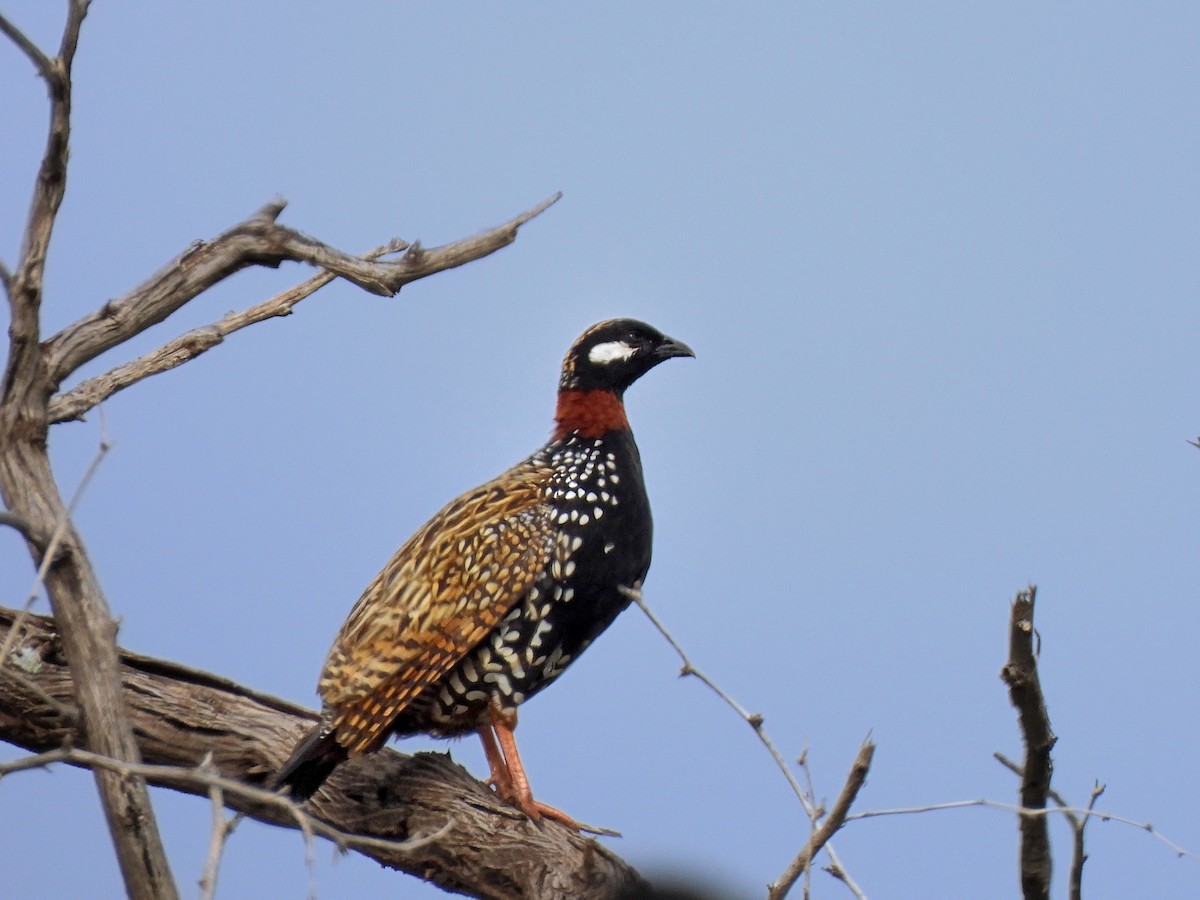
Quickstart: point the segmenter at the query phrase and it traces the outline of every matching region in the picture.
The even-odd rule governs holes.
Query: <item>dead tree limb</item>
[[[768,887],[768,900],[784,900],[800,875],[810,870],[814,858],[843,825],[853,803],[866,780],[876,746],[868,740],[861,746],[840,794],[828,813],[812,833],[809,839],[778,880]]]
[[[343,764],[306,808],[314,818],[344,834],[365,837],[363,841],[346,840],[350,848],[386,865],[431,881],[446,890],[484,898],[536,898],[566,896],[588,900],[605,900],[622,891],[647,887],[634,870],[600,844],[552,823],[534,824],[444,755],[424,752],[411,757],[387,750]],[[194,776],[201,767],[250,790],[223,789],[224,804],[257,820],[289,828],[300,827],[283,798],[258,789],[317,718],[316,712],[254,691],[214,675],[121,650],[121,684],[145,765],[137,768],[151,783],[208,798],[213,780]],[[25,663],[18,679],[10,665],[0,669],[0,739],[37,753],[85,744],[70,713],[74,703],[74,687],[52,619],[27,614],[16,644]],[[16,611],[0,609],[0,644],[17,616]],[[434,839],[397,846],[386,844],[436,834]],[[59,708],[47,703],[43,694],[59,701]],[[158,774],[150,766],[172,767]]]
[[[810,797],[798,781],[775,744],[764,728],[764,716],[760,713],[751,713],[715,682],[696,667],[679,643],[645,601],[640,585],[633,588],[621,587],[621,592],[640,608],[652,624],[678,655],[682,663],[680,677],[692,676],[699,680],[751,727],[772,758],[797,797],[810,821],[815,823],[818,818],[815,798]],[[822,846],[830,860],[833,872],[858,899],[865,896],[840,860],[830,841],[827,837]]]
[[[141,380],[177,367],[222,343],[227,335],[269,318],[290,315],[295,305],[335,279],[335,274],[323,270],[303,282],[239,313],[230,313],[215,323],[190,330],[153,351],[80,383],[68,391],[53,398],[49,407],[50,424],[81,419],[86,412],[118,392]],[[406,242],[396,239],[363,255],[363,259],[372,260],[409,248]]]
[[[1071,826],[1073,837],[1073,851],[1068,890],[1068,900],[1082,900],[1082,881],[1083,869],[1088,857],[1085,846],[1085,829],[1095,811],[1096,803],[1107,787],[1097,780],[1094,785],[1087,805],[1080,814],[1052,787],[1048,792],[1048,796],[1059,808]],[[997,752],[993,754],[995,759],[1019,777],[1023,775],[1022,767],[1002,753]]]
[[[1020,807],[1027,809],[1045,809],[1052,776],[1051,750],[1057,740],[1051,728],[1038,674],[1035,646],[1034,611],[1036,587],[1032,585],[1018,594],[1012,605],[1010,620],[1009,657],[1000,675],[1008,686],[1011,702],[1017,711],[1026,752],[1024,764],[1021,769]],[[1020,873],[1023,895],[1027,900],[1049,900],[1052,864],[1046,816],[1022,815],[1020,821]]]
[[[398,260],[363,258],[347,254],[275,221],[286,205],[277,200],[210,241],[194,243],[140,286],[68,326],[46,341],[47,376],[56,391],[62,381],[84,364],[170,316],[195,297],[244,268],[252,266],[274,267],[286,261],[307,263],[339,276],[376,295],[393,296],[405,285],[425,277],[482,258],[514,242],[519,227],[535,217],[559,199],[559,193],[499,226],[470,237],[427,250],[413,243]]]
[[[9,511],[34,534],[50,534],[63,527],[62,546],[68,555],[47,568],[44,581],[77,685],[74,697],[89,745],[104,755],[123,761],[138,762],[138,751],[121,696],[113,623],[99,585],[55,483],[47,450],[47,402],[55,387],[40,340],[43,281],[49,245],[66,186],[72,91],[71,71],[88,0],[73,0],[69,5],[59,51],[52,59],[43,54],[7,20],[0,20],[0,29],[34,64],[47,86],[50,108],[47,142],[36,178],[18,261],[2,281],[10,307],[9,352],[0,388],[0,495]],[[128,895],[136,900],[168,900],[178,897],[144,780],[125,773],[96,770],[94,777]],[[27,542],[36,560],[41,554],[35,541]]]

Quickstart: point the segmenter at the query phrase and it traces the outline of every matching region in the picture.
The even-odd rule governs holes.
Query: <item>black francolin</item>
[[[547,444],[502,475],[452,501],[407,541],[363,592],[334,641],[318,684],[323,703],[322,721],[297,747],[274,781],[300,799],[310,797],[342,760],[379,749],[391,735],[427,734],[451,738],[474,731],[481,737],[497,793],[535,819],[545,816],[579,829],[572,818],[534,799],[514,742],[518,706],[554,681],[630,602],[620,588],[640,586],[651,562],[652,523],[639,454],[623,406],[623,392],[642,375],[668,358],[694,355],[687,346],[634,319],[617,319],[596,324],[577,339],[563,361],[554,431]]]

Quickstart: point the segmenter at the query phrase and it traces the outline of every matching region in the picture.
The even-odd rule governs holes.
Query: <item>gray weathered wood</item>
[[[552,823],[536,824],[497,798],[446,754],[426,753],[409,756],[388,750],[344,764],[307,806],[315,817],[343,831],[396,841],[432,833],[451,823],[445,834],[411,852],[373,847],[355,849],[385,865],[422,877],[450,891],[499,900],[568,897],[584,900],[607,900],[625,890],[646,887],[636,872],[600,843]],[[318,718],[315,712],[241,686],[221,677],[121,650],[121,675],[129,716],[137,732],[142,759],[153,764],[196,767],[211,753],[211,766],[234,780],[261,785],[277,769],[295,742]],[[60,638],[51,619],[29,615],[17,646],[38,671],[19,675],[0,669],[0,739],[39,753],[81,740],[73,718],[74,686],[61,657]],[[278,808],[226,793],[226,805],[261,821],[294,829],[297,823]],[[207,787],[195,781],[151,777],[150,782],[202,796]],[[9,632],[16,611],[0,609],[0,644]]]

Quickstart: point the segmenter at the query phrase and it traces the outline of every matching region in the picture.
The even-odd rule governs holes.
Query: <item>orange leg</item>
[[[527,776],[522,765],[515,741],[516,712],[499,709],[498,703],[489,705],[490,726],[482,726],[478,729],[491,770],[491,782],[496,785],[498,795],[517,806],[536,822],[544,817],[557,822],[575,831],[584,830],[584,826],[560,810],[537,801],[533,797]]]
[[[489,777],[486,783],[495,788],[500,797],[508,798],[513,795],[513,787],[508,767],[498,746],[493,728],[490,724],[481,726],[476,730],[481,740],[490,771]]]

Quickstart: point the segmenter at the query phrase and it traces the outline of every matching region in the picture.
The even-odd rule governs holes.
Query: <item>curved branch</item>
[[[217,322],[191,330],[151,352],[80,383],[67,392],[53,398],[48,406],[50,424],[81,419],[86,412],[116,393],[144,379],[180,366],[222,343],[229,334],[270,318],[290,315],[294,306],[333,280],[335,276],[326,270],[297,285],[239,313],[230,313]],[[364,254],[363,259],[373,260],[406,249],[409,245],[397,239]]]
[[[386,750],[345,763],[306,807],[313,817],[338,831],[373,839],[348,842],[352,849],[386,865],[427,879],[445,889],[486,898],[535,898],[553,896],[606,900],[623,890],[647,887],[635,871],[602,845],[550,822],[537,826],[441,753],[421,753],[411,757]],[[151,767],[125,767],[164,787],[208,797],[212,780],[195,777],[200,767],[248,787],[242,791],[225,784],[224,803],[260,821],[291,828],[301,827],[290,804],[277,795],[254,789],[274,773],[296,740],[313,725],[316,713],[217,676],[121,650],[121,675],[143,758]],[[69,672],[61,660],[52,619],[27,615],[19,644],[25,658],[40,662],[13,679],[0,667],[0,739],[39,753],[83,742],[73,723],[26,685],[30,681],[48,696],[70,702],[73,696]],[[0,608],[0,641],[17,614]],[[424,835],[435,835],[426,842],[391,845]],[[87,758],[67,755],[79,764]]]
[[[514,242],[519,227],[535,217],[559,199],[559,193],[501,225],[474,236],[427,250],[414,243],[398,260],[371,260],[349,255],[276,221],[286,203],[277,200],[209,242],[196,242],[132,292],[110,302],[49,338],[45,345],[50,380],[55,386],[84,364],[135,335],[160,322],[207,289],[240,270],[253,265],[276,267],[284,261],[304,262],[322,268],[374,294],[391,297],[409,282],[482,258]]]

